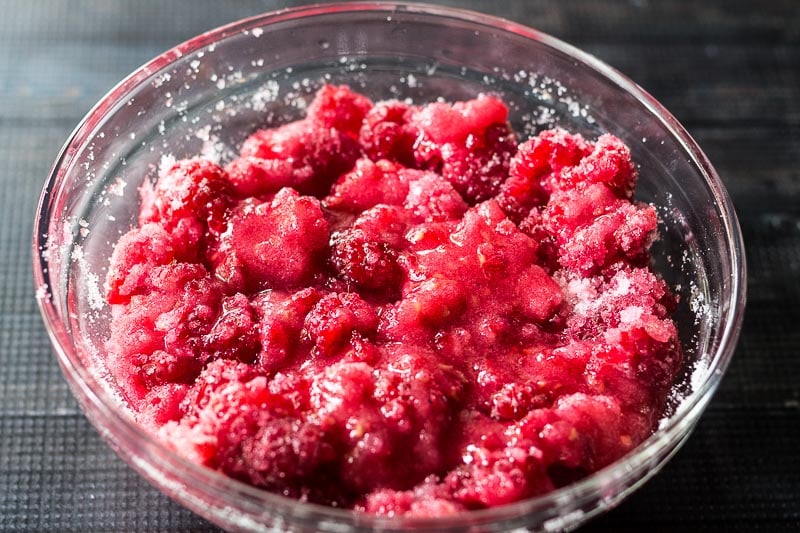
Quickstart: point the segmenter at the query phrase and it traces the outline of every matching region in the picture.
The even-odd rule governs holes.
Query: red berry
[[[258,204],[247,203],[231,214],[230,229],[221,237],[218,255],[215,259],[215,275],[238,290],[260,288],[279,288],[296,287],[312,277],[320,268],[319,254],[326,249],[328,238],[328,225],[322,213],[319,201],[312,197],[300,195],[291,189],[285,187],[271,201]]]
[[[341,174],[350,170],[360,155],[360,150],[356,141],[345,133],[330,127],[323,126],[309,119],[304,119],[275,128],[256,131],[245,141],[241,149],[241,157],[246,158],[285,161],[291,163],[291,186],[299,192],[320,197],[327,195],[331,185]]]
[[[365,115],[372,109],[372,102],[365,96],[351,91],[347,86],[324,85],[316,94],[314,99],[308,107],[307,112],[307,118],[327,128],[333,128],[354,137],[358,137]]]
[[[170,231],[183,218],[195,218],[204,222],[213,233],[218,234],[224,231],[226,211],[231,203],[230,196],[231,190],[226,173],[221,167],[207,160],[197,158],[177,162],[162,175],[151,192],[143,188],[143,204],[140,216],[140,223],[158,222]]]
[[[363,231],[355,230],[349,230],[335,235],[332,240],[331,253],[331,261],[338,276],[358,289],[383,292],[390,296],[397,296],[403,279],[403,274],[397,263],[397,254],[388,243],[368,239]]]
[[[378,318],[373,307],[360,298],[356,293],[335,293],[323,297],[311,310],[304,320],[304,333],[313,343],[317,354],[325,356],[334,355],[347,344],[353,334],[358,334],[364,337],[369,337],[375,332],[378,322]]]
[[[413,146],[417,136],[415,128],[409,124],[410,117],[417,108],[398,101],[378,102],[366,115],[365,120],[360,132],[359,141],[366,155],[373,160],[387,159],[398,162],[405,166],[413,166],[414,162]]]

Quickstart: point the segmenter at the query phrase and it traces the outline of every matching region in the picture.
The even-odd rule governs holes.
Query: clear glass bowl
[[[66,143],[43,190],[34,231],[34,273],[41,310],[63,372],[89,419],[123,459],[161,490],[208,519],[233,531],[433,528],[439,530],[568,530],[622,500],[659,470],[688,437],[722,377],[738,338],[745,302],[745,267],[742,239],[731,201],[709,161],[675,118],[641,88],[600,61],[552,37],[508,21],[462,10],[414,4],[350,3],[308,7],[262,15],[205,33],[157,57],[124,80],[93,108]],[[681,295],[676,317],[687,357],[685,370],[675,387],[670,408],[657,432],[621,460],[583,480],[546,495],[497,508],[438,519],[384,518],[298,502],[248,486],[176,456],[136,425],[108,382],[101,357],[109,316],[101,291],[113,244],[136,220],[139,184],[152,175],[165,153],[180,158],[202,153],[226,160],[247,134],[263,123],[289,120],[302,114],[303,104],[321,82],[344,83],[376,99],[411,98],[416,102],[463,99],[488,91],[501,95],[511,106],[511,120],[520,132],[559,126],[591,136],[610,131],[629,144],[641,171],[637,198],[659,207],[661,236],[653,248],[655,267]]]

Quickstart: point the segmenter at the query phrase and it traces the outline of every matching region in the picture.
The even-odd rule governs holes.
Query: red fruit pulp
[[[153,187],[144,189],[140,221],[116,246],[107,276],[107,296],[113,312],[107,365],[140,421],[179,453],[237,479],[294,498],[386,515],[436,516],[499,505],[542,494],[587,475],[622,457],[653,431],[683,358],[671,313],[675,298],[649,267],[649,248],[657,225],[654,208],[630,201],[637,176],[627,146],[609,134],[592,141],[562,130],[548,130],[518,145],[502,100],[487,95],[465,102],[412,105],[393,101],[375,103],[345,87],[324,86],[302,120],[251,134],[238,157],[224,168],[199,158],[178,162]]]

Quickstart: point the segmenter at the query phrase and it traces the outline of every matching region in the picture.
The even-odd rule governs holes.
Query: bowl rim
[[[742,325],[746,298],[746,263],[743,238],[731,199],[713,166],[688,132],[664,106],[632,80],[592,55],[545,33],[507,19],[464,9],[415,2],[358,1],[313,4],[273,11],[238,20],[207,31],[167,50],[129,74],[96,103],[73,130],[56,157],[40,196],[33,231],[33,267],[35,288],[52,287],[48,269],[47,246],[51,201],[57,197],[75,148],[81,146],[107,114],[132,91],[177,60],[235,34],[300,18],[333,15],[349,12],[372,13],[387,16],[406,14],[442,19],[454,19],[502,30],[542,44],[589,68],[637,100],[678,142],[694,166],[699,170],[717,203],[730,263],[729,305],[720,313],[725,322],[719,329],[717,348],[702,383],[685,398],[675,413],[647,439],[617,461],[579,481],[539,496],[496,507],[434,518],[386,517],[299,501],[257,488],[185,459],[146,432],[128,417],[116,411],[114,402],[102,388],[91,386],[98,382],[80,362],[65,325],[50,295],[37,291],[37,302],[57,358],[70,385],[98,410],[103,419],[124,433],[123,437],[153,447],[169,461],[179,465],[192,481],[224,487],[227,492],[236,492],[272,506],[272,510],[296,513],[298,507],[303,508],[303,516],[348,522],[360,526],[395,527],[439,527],[464,526],[528,514],[572,502],[583,502],[609,483],[629,477],[646,467],[649,459],[692,429],[720,382],[733,354]],[[654,472],[645,473],[644,479],[649,478]]]

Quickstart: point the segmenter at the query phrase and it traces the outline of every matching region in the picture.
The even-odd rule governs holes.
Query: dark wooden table
[[[665,104],[690,131],[715,164],[735,201],[745,235],[750,273],[748,310],[741,342],[723,384],[688,444],[656,478],[619,507],[586,527],[590,531],[800,531],[800,4],[795,0],[765,2],[718,0],[713,2],[636,0],[618,1],[466,0],[442,2],[492,13],[536,27],[591,52],[631,77]],[[153,489],[114,455],[82,415],[61,376],[36,309],[30,271],[29,241],[37,196],[61,144],[88,109],[123,76],[158,53],[202,31],[239,18],[280,7],[276,1],[139,1],[132,2],[37,0],[3,2],[0,18],[0,528],[4,531],[88,531],[215,530],[210,525]]]

